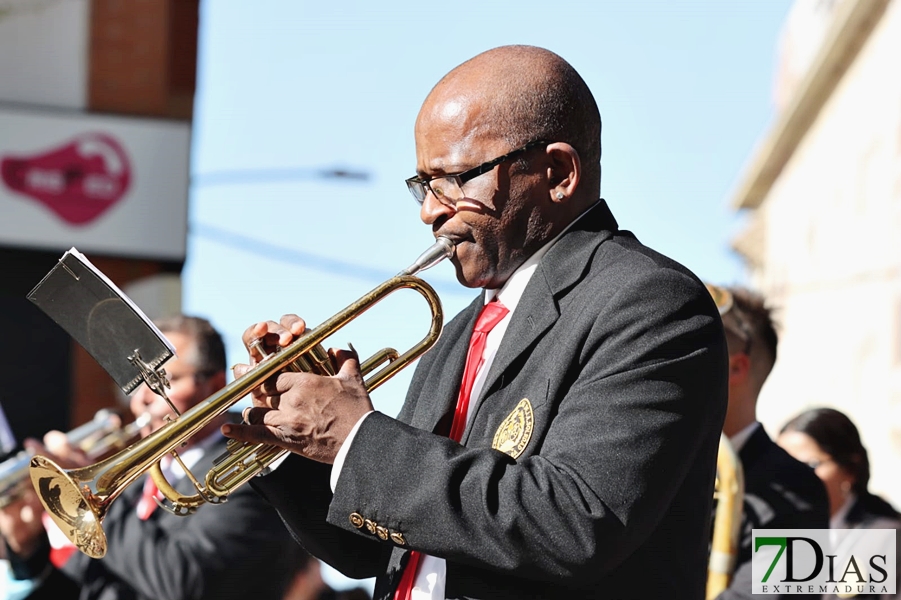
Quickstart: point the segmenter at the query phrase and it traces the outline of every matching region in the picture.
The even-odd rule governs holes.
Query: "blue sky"
[[[719,283],[744,282],[744,273],[728,244],[743,222],[727,204],[746,160],[773,117],[772,88],[780,29],[791,5],[788,0],[619,0],[424,3],[398,0],[386,3],[266,0],[249,5],[238,0],[201,2],[200,54],[193,137],[188,257],[183,274],[185,312],[208,316],[226,335],[231,363],[244,359],[239,334],[253,322],[294,311],[317,324],[411,262],[432,240],[402,182],[415,171],[413,124],[419,106],[433,84],[457,64],[490,47],[514,43],[539,45],[563,55],[582,75],[597,98],[603,121],[602,191],[622,227],[634,231],[643,242],[687,265],[704,279]],[[391,297],[328,345],[353,344],[364,356],[387,344],[404,349],[424,334],[428,317],[418,296]],[[448,318],[468,304],[474,293],[457,285],[450,265],[441,265],[425,276],[440,292]],[[399,410],[410,369],[374,393],[376,408],[392,415]],[[333,168],[367,175],[365,179],[326,179],[317,173]]]

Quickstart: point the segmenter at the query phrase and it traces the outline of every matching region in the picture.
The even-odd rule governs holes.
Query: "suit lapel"
[[[422,389],[428,390],[429,399],[419,401],[416,406],[411,423],[415,427],[433,432],[443,417],[452,414],[457,401],[471,333],[480,310],[484,303],[484,292],[446,326],[441,336],[447,341],[439,346],[429,375]]]
[[[583,277],[598,246],[611,236],[611,232],[617,230],[617,224],[605,201],[601,200],[560,238],[542,259],[529,281],[517,306],[486,378],[485,384],[479,398],[470,400],[471,424],[483,402],[502,382],[504,373],[520,355],[530,349],[541,336],[554,325],[560,315],[558,299]],[[466,428],[463,439],[464,445],[468,439],[470,428]],[[474,318],[470,330],[474,325]]]
[[[487,376],[480,398],[484,398],[498,384],[502,381],[502,375],[518,356],[531,347],[540,336],[555,323],[559,316],[559,311],[552,292],[543,276],[539,274],[540,267],[533,275],[522,296],[504,336]],[[471,411],[474,404],[479,399],[471,399]]]

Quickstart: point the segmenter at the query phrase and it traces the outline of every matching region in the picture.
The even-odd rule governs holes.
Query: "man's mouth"
[[[472,242],[471,237],[463,235],[444,232],[440,231],[435,231],[435,238],[444,237],[451,241],[455,246],[468,242]]]

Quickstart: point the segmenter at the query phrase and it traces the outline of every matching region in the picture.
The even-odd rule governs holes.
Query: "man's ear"
[[[574,194],[581,178],[582,171],[580,158],[577,151],[570,144],[562,142],[556,142],[548,145],[546,151],[549,159],[548,172],[549,190],[551,202],[560,203],[568,201]]]
[[[751,362],[749,356],[743,352],[738,352],[729,356],[729,384],[743,383],[750,375]]]

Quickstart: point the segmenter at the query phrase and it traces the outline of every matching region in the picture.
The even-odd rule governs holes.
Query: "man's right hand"
[[[225,436],[248,443],[275,445],[316,461],[332,464],[350,433],[363,416],[374,410],[361,372],[358,356],[351,350],[332,350],[328,352],[335,374],[328,376],[305,372],[297,373],[283,371],[272,376],[252,393],[252,406],[244,411],[245,424],[225,424],[221,430]],[[304,321],[295,315],[285,315],[278,324],[272,321],[254,325],[245,332],[243,340],[249,351],[252,365],[262,361],[271,351],[288,345],[306,330]],[[236,365],[235,370],[236,379],[244,374],[251,365]]]
[[[249,364],[234,365],[233,372],[235,379],[239,378],[253,366],[257,364],[270,354],[289,345],[306,331],[305,321],[296,315],[290,314],[282,317],[278,323],[271,321],[259,322],[247,328],[243,334],[242,339],[245,346],[248,350]],[[252,391],[255,405],[269,405],[262,385]]]
[[[25,440],[25,446],[35,455],[40,455],[48,458],[64,469],[72,469],[87,466],[92,462],[86,453],[79,447],[71,444],[67,436],[64,432],[53,430],[44,435],[42,445],[35,440]]]

